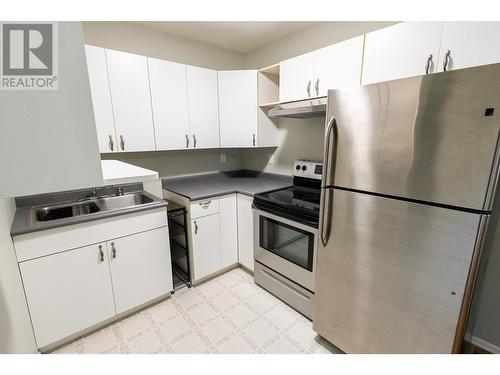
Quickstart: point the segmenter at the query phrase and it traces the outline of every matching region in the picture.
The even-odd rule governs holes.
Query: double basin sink
[[[100,197],[90,198],[74,202],[41,207],[34,207],[32,214],[32,222],[44,222],[74,217],[130,208],[140,206],[156,203],[160,200],[144,192],[135,192],[122,195]]]

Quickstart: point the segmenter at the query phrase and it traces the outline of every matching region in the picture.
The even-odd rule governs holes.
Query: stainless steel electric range
[[[254,211],[254,257],[255,261],[254,274],[255,282],[309,318],[312,318],[315,284],[316,259],[317,255],[319,214],[321,190],[322,163],[308,160],[297,160],[294,165],[293,174],[293,186],[287,188],[275,190],[255,195],[253,203]]]

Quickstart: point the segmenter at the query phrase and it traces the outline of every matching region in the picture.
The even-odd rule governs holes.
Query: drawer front
[[[217,197],[214,197],[203,200],[196,201],[191,203],[190,207],[190,211],[191,219],[193,219],[213,214],[219,213],[219,202]]]
[[[140,232],[168,225],[166,208],[161,208],[155,209],[119,216],[56,228],[20,235],[13,237],[17,258],[19,262],[68,250]]]
[[[308,318],[312,319],[314,300],[314,294],[297,284],[259,263],[255,261],[254,274],[255,283],[259,285],[301,313]]]

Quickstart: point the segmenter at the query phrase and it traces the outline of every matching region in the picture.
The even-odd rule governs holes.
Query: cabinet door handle
[[[195,234],[197,234],[198,230],[198,226],[196,220],[194,222],[195,230]]]
[[[211,200],[205,202],[201,202],[198,204],[204,208],[208,208],[209,204],[210,206]]]
[[[98,246],[99,250],[99,254],[100,262],[103,262],[104,260],[104,253],[102,249],[102,245],[100,245]]]
[[[186,148],[190,147],[189,146],[189,138],[188,134],[185,135],[186,141]]]
[[[311,80],[309,80],[307,86],[307,93],[310,98],[311,95],[310,94],[311,84]]]
[[[114,143],[113,139],[111,135],[109,135],[109,147],[111,151],[114,151]]]
[[[447,71],[450,60],[451,51],[449,50],[447,50],[447,51],[444,58],[443,63],[443,71]]]
[[[316,96],[319,96],[319,77],[316,81],[315,86]]]
[[[425,74],[430,74],[430,70],[432,65],[432,60],[433,56],[434,55],[430,54],[427,59],[425,67]]]
[[[196,142],[197,144],[196,136],[193,134],[192,138],[193,136],[193,147],[196,148]]]
[[[116,252],[117,254],[115,244],[114,242],[111,243],[112,251],[112,258],[115,259],[116,257]]]
[[[122,151],[123,151],[125,147],[125,143],[123,135],[120,135],[120,144]]]
[[[256,138],[254,133],[253,135],[253,138],[252,141],[254,147],[256,144]]]

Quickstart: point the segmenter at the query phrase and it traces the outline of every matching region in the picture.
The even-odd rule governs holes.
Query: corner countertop
[[[180,177],[166,178],[162,180],[163,189],[183,196],[191,200],[196,200],[235,193],[245,194],[250,196],[267,191],[288,187],[292,185],[292,177],[290,176],[245,170],[238,170],[236,171],[207,173],[203,174]]]

